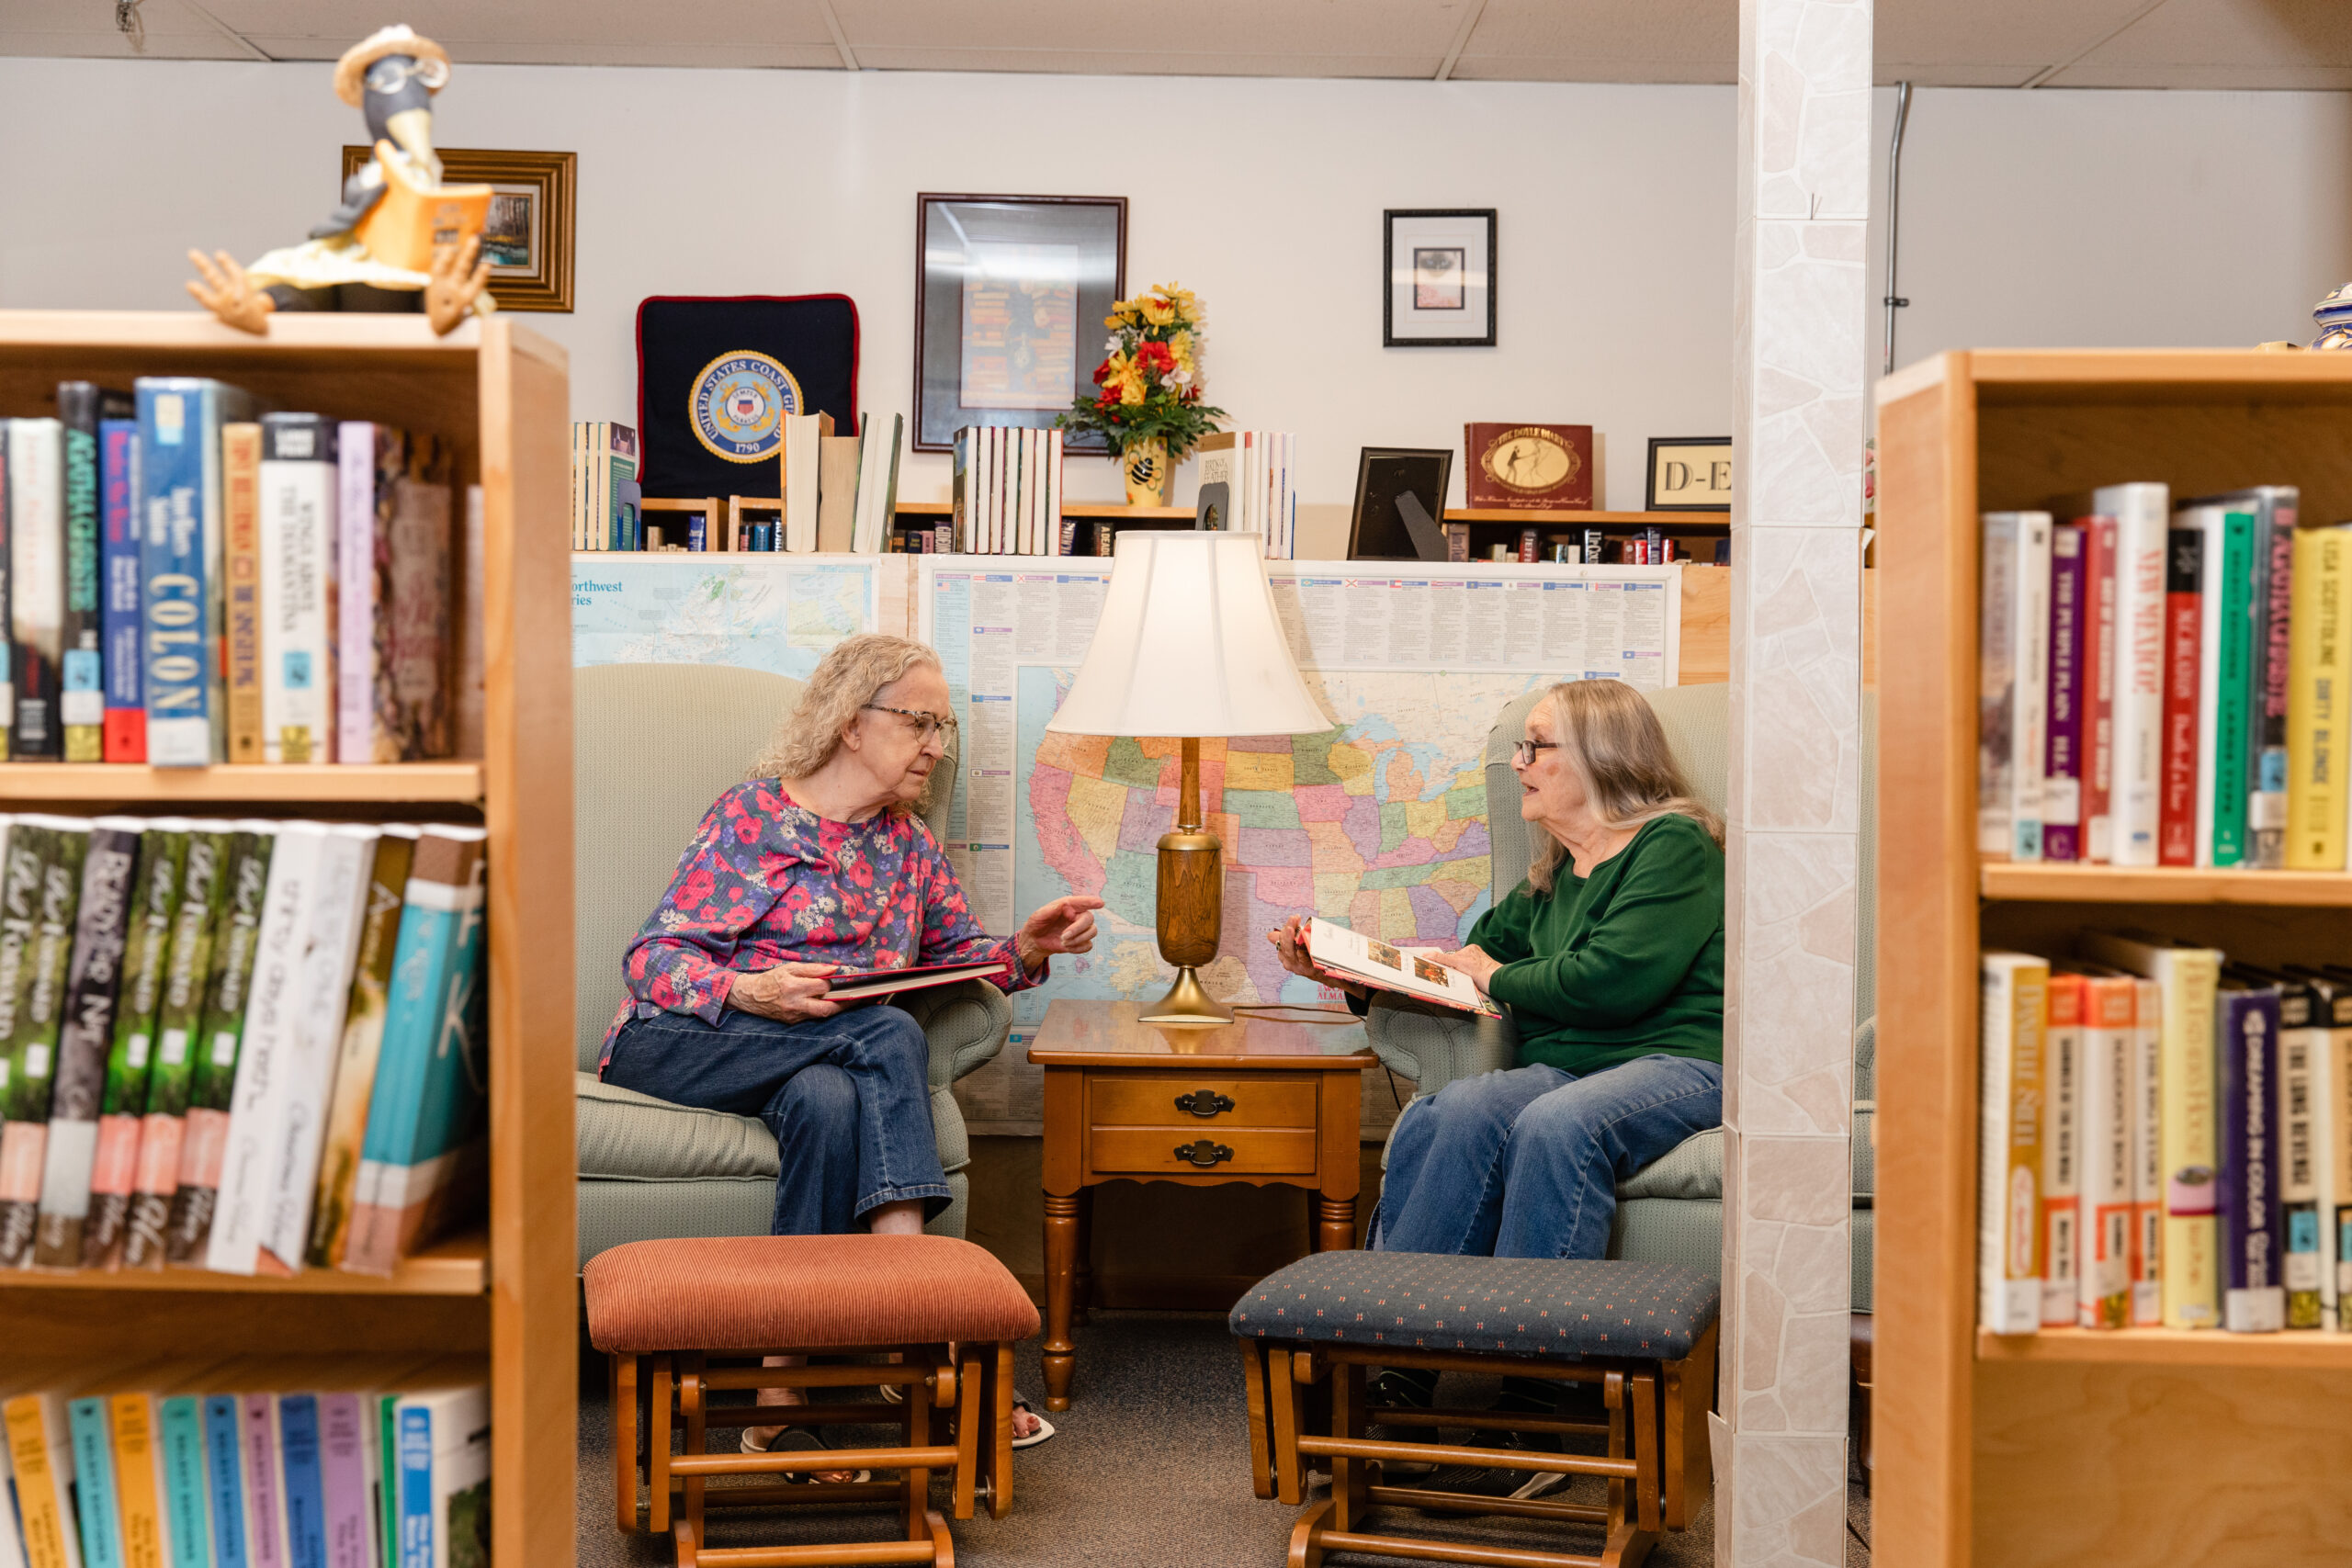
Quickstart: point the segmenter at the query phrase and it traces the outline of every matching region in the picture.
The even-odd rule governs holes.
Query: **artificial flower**
[[[1175,333],[1168,344],[1177,369],[1189,373],[1195,369],[1193,335],[1189,330]]]
[[[1136,305],[1144,321],[1151,326],[1165,326],[1176,321],[1176,306],[1170,301],[1153,295],[1146,295],[1136,301]]]

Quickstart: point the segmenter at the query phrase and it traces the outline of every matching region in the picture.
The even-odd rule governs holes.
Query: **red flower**
[[[1092,374],[1092,379],[1097,386],[1102,383],[1110,368],[1107,358]]]
[[[1165,342],[1147,341],[1138,345],[1136,356],[1136,363],[1144,368],[1164,374],[1172,372],[1175,361],[1169,346]]]

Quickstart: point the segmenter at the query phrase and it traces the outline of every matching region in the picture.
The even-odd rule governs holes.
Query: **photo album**
[[[1307,923],[1307,954],[1317,965],[1337,976],[1380,989],[1397,992],[1439,1005],[1499,1018],[1499,1009],[1479,990],[1466,974],[1435,962],[1430,955],[1442,950],[1433,947],[1400,947],[1356,933],[1348,927],[1317,918]]]

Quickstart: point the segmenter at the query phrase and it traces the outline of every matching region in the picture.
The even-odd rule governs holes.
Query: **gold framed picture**
[[[1645,511],[1729,513],[1732,506],[1734,477],[1732,437],[1650,437]]]
[[[575,152],[437,148],[447,185],[490,185],[492,192],[483,232],[483,254],[492,265],[489,291],[503,310],[571,312],[573,290]],[[342,150],[342,178],[346,181],[373,156],[369,146],[345,145]]]

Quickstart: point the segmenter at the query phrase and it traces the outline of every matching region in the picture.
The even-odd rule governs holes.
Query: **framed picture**
[[[1732,504],[1734,479],[1732,437],[1649,438],[1645,511],[1728,513]]]
[[[1497,341],[1496,209],[1390,209],[1384,213],[1384,346],[1494,346]]]
[[[573,291],[575,153],[499,150],[437,149],[447,185],[488,185],[493,189],[482,237],[483,256],[492,265],[489,290],[503,310],[571,312]],[[345,181],[373,157],[371,147],[346,145],[342,149]]]
[[[1102,321],[1124,292],[1126,199],[1123,198],[924,194],[918,196],[914,451],[950,452],[956,429],[974,424],[1049,428],[1080,395],[1093,393],[1092,372],[1102,361]],[[1105,451],[1100,434],[1073,433],[1065,441],[1069,451]]]
[[[1367,448],[1362,449],[1347,552],[1349,560],[1443,559],[1442,519],[1453,457],[1453,449]],[[1417,515],[1399,510],[1399,501],[1410,499]],[[1415,539],[1417,523],[1425,539]]]

